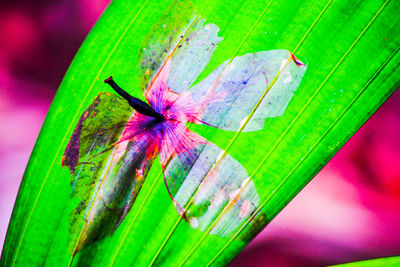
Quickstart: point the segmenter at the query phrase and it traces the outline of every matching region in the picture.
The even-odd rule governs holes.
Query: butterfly
[[[205,19],[199,19],[174,46],[152,76],[144,92],[146,102],[128,94],[110,77],[105,80],[118,94],[100,93],[83,113],[77,124],[64,153],[62,165],[68,167],[71,173],[72,198],[77,198],[79,202],[70,216],[70,233],[74,237],[75,251],[105,236],[112,234],[124,220],[131,209],[154,162],[159,158],[167,192],[180,216],[193,228],[203,231],[212,228],[208,233],[223,237],[229,237],[250,217],[260,203],[259,195],[253,181],[244,167],[226,151],[190,129],[193,123],[228,131],[257,131],[264,128],[265,119],[282,115],[305,73],[306,65],[287,50],[262,51],[238,56],[221,64],[205,78],[196,83],[196,80],[206,67],[222,38],[218,36],[219,27],[214,24],[205,24]],[[148,51],[143,60],[154,54],[150,45]]]

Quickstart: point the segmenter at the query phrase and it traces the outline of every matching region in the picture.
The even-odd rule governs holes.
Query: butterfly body
[[[164,119],[163,115],[155,111],[150,105],[143,101],[130,95],[116,84],[111,75],[110,77],[105,80],[105,83],[109,84],[116,92],[126,100],[128,101],[129,105],[137,111],[144,115],[149,116],[154,118],[158,121],[163,121]]]

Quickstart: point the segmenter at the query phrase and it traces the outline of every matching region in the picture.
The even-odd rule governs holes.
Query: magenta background
[[[384,105],[314,179],[238,257],[229,266],[319,266],[392,255],[400,255],[400,92],[396,92]],[[57,0],[15,1],[1,0],[0,17],[0,209],[0,246],[3,243],[12,208],[25,167],[52,98],[69,64],[84,38],[110,0]]]

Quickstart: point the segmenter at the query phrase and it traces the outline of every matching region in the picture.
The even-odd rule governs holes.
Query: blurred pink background
[[[396,92],[314,179],[276,218],[229,266],[320,266],[400,254],[400,92]],[[17,0],[2,0],[0,12],[0,169],[2,174],[0,178],[0,247],[2,247],[13,205],[26,164],[53,96],[74,55],[92,26],[110,1],[106,0]]]

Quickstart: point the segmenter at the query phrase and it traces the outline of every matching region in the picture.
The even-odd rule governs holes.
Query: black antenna
[[[127,100],[127,101],[131,107],[140,113],[144,115],[152,117],[159,121],[163,121],[165,120],[164,116],[153,109],[150,105],[143,101],[130,95],[116,84],[112,77],[112,76],[108,77],[104,82],[108,84],[122,97]]]

